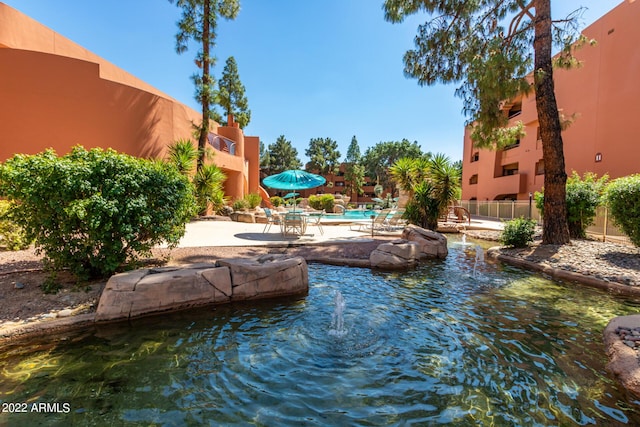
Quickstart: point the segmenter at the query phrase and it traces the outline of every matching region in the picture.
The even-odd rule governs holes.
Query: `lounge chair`
[[[264,212],[266,216],[267,220],[265,227],[263,230],[263,233],[267,232],[273,224],[280,225],[281,225],[282,218],[277,213],[273,213],[270,208],[264,208]]]
[[[392,211],[391,209],[382,209],[372,222],[367,223],[361,222],[354,224],[349,228],[354,231],[353,225],[357,225],[358,227],[357,231],[386,231],[389,229],[388,218]]]
[[[386,219],[389,229],[403,228],[407,225],[408,221],[403,218],[404,210],[399,210],[394,213],[388,215]]]

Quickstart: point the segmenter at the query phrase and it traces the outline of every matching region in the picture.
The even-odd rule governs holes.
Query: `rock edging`
[[[634,287],[620,283],[605,280],[575,272],[552,267],[542,264],[536,263],[501,253],[500,247],[491,247],[486,252],[487,256],[502,262],[512,265],[535,271],[540,272],[556,279],[561,280],[580,283],[589,286],[602,289],[622,295],[640,296],[640,288]]]
[[[640,363],[638,357],[638,351],[628,346],[618,334],[619,329],[623,328],[628,329],[633,329],[640,326],[640,315],[630,315],[613,318],[606,327],[603,333],[607,357],[609,360],[605,368],[614,375],[623,386],[627,390],[637,398],[640,398]]]

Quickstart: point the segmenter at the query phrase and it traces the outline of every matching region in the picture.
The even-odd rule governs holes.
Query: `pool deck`
[[[301,237],[283,236],[278,225],[272,225],[268,231],[263,233],[266,224],[254,223],[245,223],[229,221],[200,220],[187,223],[185,236],[180,240],[178,247],[200,247],[215,246],[219,247],[236,246],[280,246],[303,245],[314,245],[371,241],[371,231],[358,231],[358,227],[353,227],[354,224],[367,223],[369,221],[351,221],[346,223],[342,220],[323,222],[322,228],[325,233],[321,234],[317,226],[309,226],[305,234]],[[463,229],[502,230],[502,222],[496,220],[478,219],[472,219],[471,224],[465,224]],[[376,236],[400,236],[402,229],[390,232],[384,231],[375,231]]]

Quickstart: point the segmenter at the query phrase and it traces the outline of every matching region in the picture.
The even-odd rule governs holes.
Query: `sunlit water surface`
[[[410,273],[378,273],[365,269],[310,265],[310,292],[306,298],[227,306],[115,325],[63,336],[63,340],[23,343],[1,349],[0,399],[4,402],[69,403],[69,413],[1,413],[0,425],[248,425],[432,425],[439,424],[499,426],[572,425],[640,425],[639,402],[629,400],[607,371],[601,332],[612,317],[638,312],[637,304],[597,290],[555,283],[522,270],[483,261],[474,274],[475,246],[452,242],[447,260],[428,262]],[[335,333],[337,292],[345,302],[341,311],[342,333]]]

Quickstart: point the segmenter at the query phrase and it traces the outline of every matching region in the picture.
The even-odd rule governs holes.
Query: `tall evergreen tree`
[[[550,0],[491,0],[479,1],[457,0],[384,0],[385,18],[393,22],[400,22],[409,15],[426,11],[430,20],[420,26],[415,40],[416,48],[407,52],[404,57],[406,76],[418,79],[419,85],[432,85],[438,83],[463,82],[456,92],[464,101],[464,111],[470,118],[469,123],[473,128],[473,139],[477,147],[505,146],[522,134],[522,124],[506,129],[508,119],[502,108],[503,104],[532,89],[535,95],[545,168],[544,186],[545,194],[544,209],[551,213],[544,220],[543,244],[564,244],[569,242],[566,201],[566,176],[560,120],[554,90],[552,59],[553,35],[565,56],[571,56],[571,46],[575,39],[576,14],[557,21],[552,20]],[[533,71],[533,86],[526,76]],[[573,62],[565,59],[564,64]]]
[[[215,99],[215,80],[211,73],[211,69],[215,64],[215,58],[210,51],[215,45],[217,21],[219,16],[228,19],[235,19],[239,11],[239,0],[169,0],[170,4],[175,2],[182,11],[182,15],[177,24],[179,30],[176,36],[176,51],[180,54],[188,50],[191,39],[200,45],[195,61],[202,74],[194,74],[192,78],[196,87],[196,99],[200,102],[202,109],[202,122],[199,127],[198,146],[200,153],[197,165],[198,171],[204,166],[205,158],[205,151],[210,121],[213,116],[212,105]]]
[[[239,123],[240,128],[245,128],[251,120],[251,111],[248,107],[248,101],[245,95],[245,88],[241,81],[239,76],[236,62],[234,57],[230,56],[226,61],[222,76],[219,82],[218,100],[218,104],[223,108],[225,116],[222,120],[222,124],[228,124],[226,122],[228,115],[233,115],[235,122]]]
[[[344,162],[351,164],[355,164],[360,163],[361,157],[362,157],[359,145],[355,134],[352,139],[348,148],[346,157]]]
[[[284,135],[280,135],[274,143],[269,145],[268,149],[268,153],[270,161],[269,167],[270,169],[270,175],[277,174],[290,169],[301,169],[302,164],[298,157],[298,152],[293,146],[291,142],[286,139]]]

